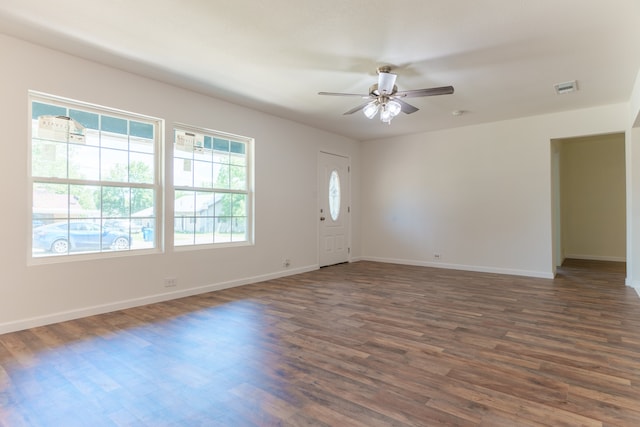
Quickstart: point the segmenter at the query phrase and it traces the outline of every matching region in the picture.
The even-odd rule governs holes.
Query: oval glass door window
[[[339,175],[337,170],[332,170],[329,180],[329,208],[331,217],[334,222],[339,218],[340,213],[341,199],[341,195],[340,180]]]

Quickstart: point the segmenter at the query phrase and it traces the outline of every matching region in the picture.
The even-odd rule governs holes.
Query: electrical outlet
[[[283,267],[286,268],[290,267],[291,264],[291,260],[288,258],[284,258],[282,264]]]
[[[440,261],[441,259],[441,254],[437,253],[433,253],[435,254],[433,256],[435,261]]]
[[[177,285],[177,278],[173,277],[168,277],[164,279],[164,286],[165,288],[176,287]]]

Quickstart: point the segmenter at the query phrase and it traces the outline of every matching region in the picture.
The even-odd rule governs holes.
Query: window
[[[184,128],[175,129],[173,164],[175,197],[174,202],[174,246],[180,246],[250,242],[252,233],[251,226],[251,215],[252,197],[250,184],[252,140],[248,138],[199,129]]]
[[[340,180],[339,176],[338,171],[334,169],[331,173],[329,181],[329,189],[328,193],[329,197],[329,206],[331,218],[334,222],[338,220],[340,214],[341,198],[341,193]]]
[[[154,248],[156,240],[153,232],[156,224],[159,189],[158,152],[161,124],[159,120],[38,94],[30,93],[31,117],[32,256],[36,258],[84,253],[109,253]]]

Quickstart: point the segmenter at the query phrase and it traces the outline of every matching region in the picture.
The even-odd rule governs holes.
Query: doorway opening
[[[626,192],[625,137],[624,133],[557,139],[551,141],[552,165],[553,252],[554,270],[566,263],[573,264],[583,262],[626,263]]]

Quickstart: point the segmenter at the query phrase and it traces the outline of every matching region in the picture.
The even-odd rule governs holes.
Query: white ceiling
[[[0,32],[201,92],[236,103],[361,140],[364,140],[628,101],[640,64],[640,0],[321,0],[7,0],[2,0],[0,7]],[[365,118],[361,111],[347,117],[341,114],[363,101],[357,98],[318,96],[317,91],[368,93],[368,87],[377,81],[376,67],[393,65],[399,91],[453,85],[456,94],[407,100],[421,110],[411,115],[400,114],[390,125]],[[556,96],[553,84],[577,79],[580,91]],[[462,116],[451,115],[454,109],[467,111]]]

